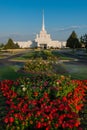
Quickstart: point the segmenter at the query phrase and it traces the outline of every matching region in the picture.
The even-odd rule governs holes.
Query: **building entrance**
[[[45,49],[47,49],[47,44],[40,44],[40,48]]]

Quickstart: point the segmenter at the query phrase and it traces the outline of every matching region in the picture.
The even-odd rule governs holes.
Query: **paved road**
[[[72,54],[68,52],[59,51],[59,53],[64,55],[64,56],[77,59],[77,61],[72,61],[75,63],[86,65],[87,65],[87,57],[85,57],[82,55]]]
[[[5,58],[1,59],[0,60],[0,66],[6,65],[4,66],[9,65],[17,65],[18,64],[19,65],[24,63],[22,62],[12,61],[10,60],[16,57],[19,57],[32,50],[27,50],[23,52],[21,52],[19,53],[11,56],[11,55]]]
[[[0,66],[7,65],[17,65],[24,64],[24,62],[11,61],[12,58],[19,57],[26,53],[30,51],[33,51],[31,50],[27,50],[23,52],[18,53],[20,54],[14,54],[16,55],[9,56],[3,59],[0,59]],[[70,62],[76,64],[80,64],[87,65],[87,58],[86,58],[83,56],[76,55],[74,54],[69,53],[71,52],[65,51],[57,51],[61,54],[63,54],[63,55],[68,57],[77,59],[79,61],[76,61]]]

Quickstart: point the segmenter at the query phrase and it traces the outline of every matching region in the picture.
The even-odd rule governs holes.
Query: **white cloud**
[[[54,30],[55,32],[66,31],[77,29],[80,29],[87,28],[87,25],[80,25],[82,26],[72,25],[74,26],[64,27],[57,29]]]

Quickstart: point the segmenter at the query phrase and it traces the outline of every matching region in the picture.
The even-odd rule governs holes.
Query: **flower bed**
[[[49,72],[47,73],[52,73],[52,69],[53,71],[52,67],[52,63],[50,62],[48,62],[44,60],[40,59],[35,59],[37,60],[32,60],[25,63],[24,68],[25,71],[28,72],[35,72],[35,73],[39,72],[44,73]]]
[[[54,78],[54,81],[50,76],[45,78],[37,77],[35,79],[32,77],[28,78],[20,79],[16,81],[5,80],[1,82],[0,83],[0,91],[2,92],[3,96],[7,98],[6,102],[7,106],[6,110],[8,111],[7,115],[4,117],[3,121],[6,125],[6,130],[39,130],[58,130],[62,129],[67,130],[81,130],[80,123],[80,118],[78,113],[81,109],[83,106],[83,102],[85,94],[85,92],[87,89],[87,80],[82,81],[78,80],[71,80],[67,77],[62,76],[58,78],[59,77]]]

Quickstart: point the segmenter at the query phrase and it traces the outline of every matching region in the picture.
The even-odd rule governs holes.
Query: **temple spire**
[[[45,28],[44,17],[44,9],[43,11],[42,22],[42,29],[44,32]]]

